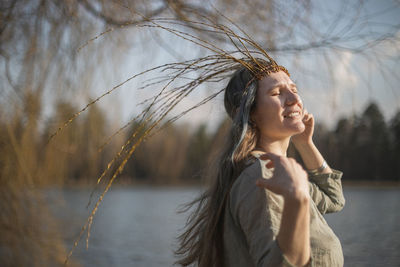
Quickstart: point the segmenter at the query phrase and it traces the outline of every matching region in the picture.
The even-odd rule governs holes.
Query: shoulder
[[[255,181],[259,178],[270,178],[272,175],[270,170],[265,171],[263,166],[265,162],[258,159],[245,169],[242,172],[233,184],[229,197],[228,209],[234,222],[242,227],[247,223],[251,222],[251,224],[261,219],[266,222],[271,222],[270,209],[274,203],[270,202],[272,193],[266,189],[257,186]]]
[[[266,190],[255,185],[258,178],[269,178],[272,176],[272,172],[265,167],[266,162],[259,159],[257,159],[246,167],[239,176],[233,184],[231,189],[230,196],[231,207],[236,207],[246,200],[252,201],[258,201],[266,198]]]
[[[260,161],[256,160],[253,162],[244,169],[238,177],[233,184],[231,189],[231,193],[235,194],[236,193],[243,193],[243,191],[247,191],[248,189],[252,188],[258,178],[262,177],[262,173]]]

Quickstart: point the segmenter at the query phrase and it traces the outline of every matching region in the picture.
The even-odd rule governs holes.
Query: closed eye
[[[277,96],[281,94],[280,90],[278,89],[274,90],[271,91],[271,96]]]

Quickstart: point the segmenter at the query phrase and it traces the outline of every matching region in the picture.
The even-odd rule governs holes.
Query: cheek
[[[281,123],[281,120],[279,112],[279,105],[277,108],[275,104],[271,103],[262,103],[262,105],[258,105],[254,111],[253,115],[253,119],[257,126],[260,130],[273,128]]]

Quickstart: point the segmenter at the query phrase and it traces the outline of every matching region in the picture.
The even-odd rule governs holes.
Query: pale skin
[[[293,159],[286,157],[286,152],[291,140],[299,152],[307,169],[315,169],[321,166],[324,160],[322,156],[314,144],[312,138],[314,130],[314,117],[303,109],[303,104],[297,92],[296,86],[284,71],[270,74],[259,81],[256,99],[256,106],[251,116],[259,131],[260,135],[257,144],[257,149],[266,152],[261,158],[270,160],[267,164],[267,168],[275,167],[273,175],[270,179],[259,178],[256,184],[284,197],[284,204],[280,229],[276,238],[283,253],[290,262],[296,266],[304,266],[309,262],[311,253],[310,242],[310,221],[309,206],[310,200],[308,184],[308,177],[306,171]],[[332,172],[328,166],[323,172]]]

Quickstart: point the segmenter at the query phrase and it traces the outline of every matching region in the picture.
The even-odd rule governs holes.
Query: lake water
[[[85,250],[85,237],[75,251],[73,258],[80,262],[82,266],[108,266],[130,266],[145,267],[172,266],[174,261],[173,250],[176,246],[175,239],[179,229],[184,225],[185,215],[177,215],[178,206],[192,199],[199,193],[199,189],[191,188],[135,188],[131,187],[121,188],[114,187],[106,196],[98,211],[93,224],[89,244],[89,249]],[[338,236],[342,243],[345,259],[345,266],[353,267],[360,266],[364,267],[373,266],[400,267],[400,189],[378,189],[349,187],[344,189],[346,200],[346,207],[339,213],[325,216],[328,222]],[[49,195],[64,200],[55,205],[55,216],[61,219],[67,249],[71,247],[74,239],[87,218],[89,211],[85,208],[91,191],[85,190],[72,190],[54,191]]]

